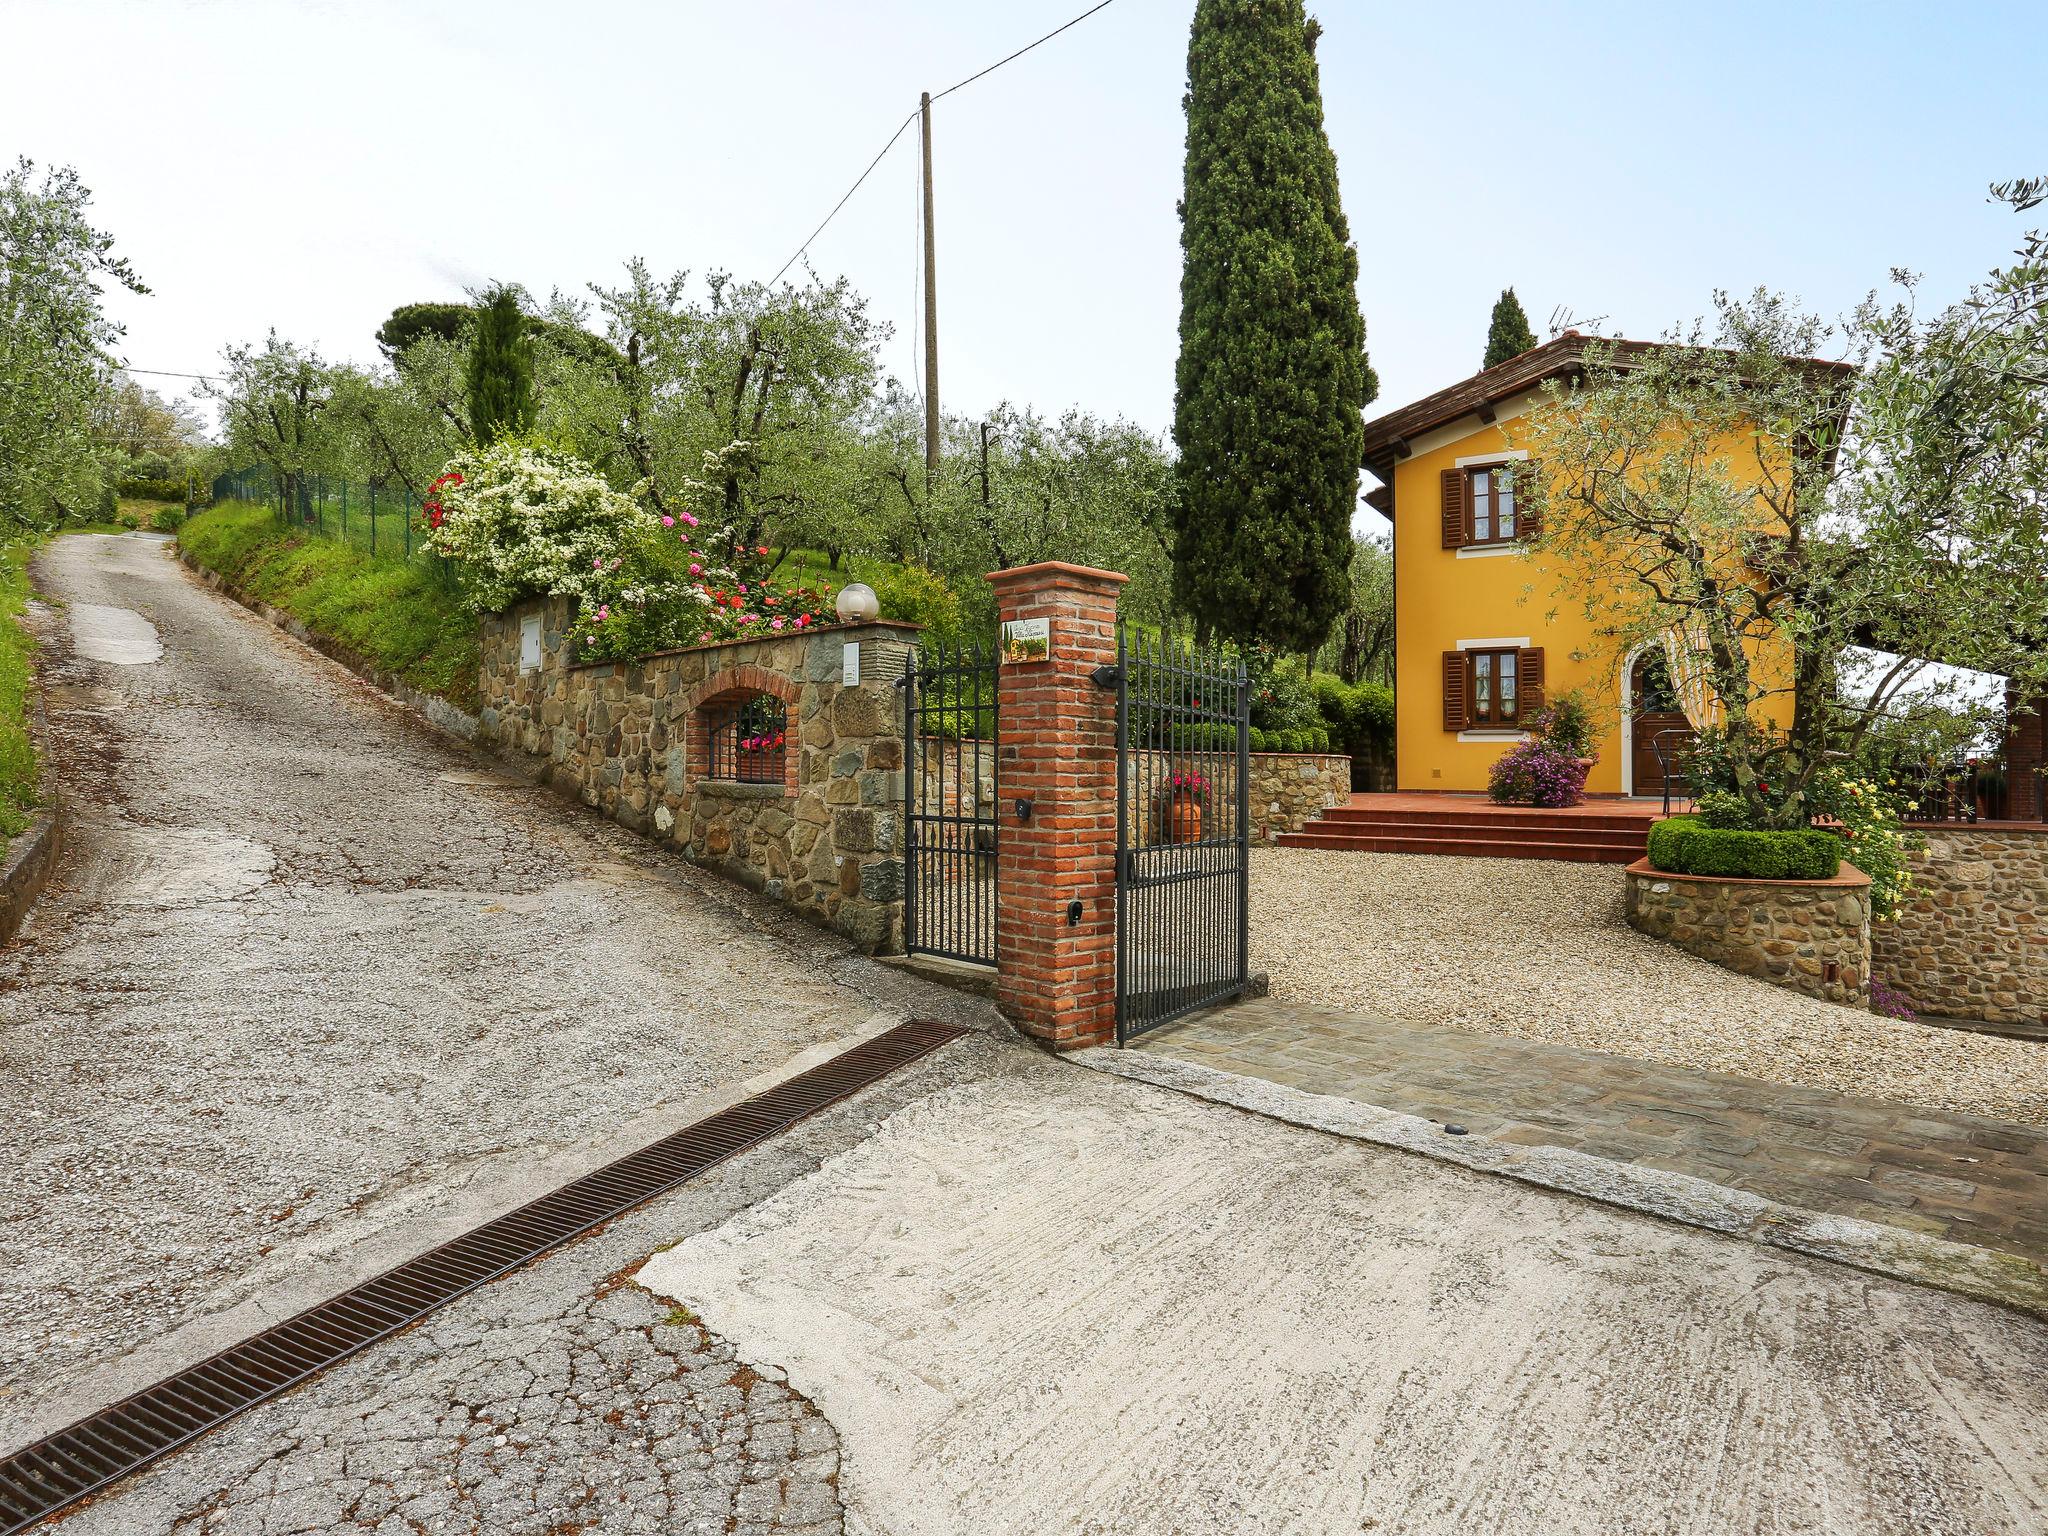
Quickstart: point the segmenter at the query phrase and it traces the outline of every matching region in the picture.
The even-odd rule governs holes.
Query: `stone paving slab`
[[[1411,1026],[1268,997],[1199,1015],[1148,1036],[1140,1048],[1149,1053],[1463,1126],[1469,1134],[1509,1145],[1557,1147],[1726,1185],[1807,1210],[1862,1219],[2048,1263],[2048,1130],[1984,1117],[1949,1113],[1528,1041]]]

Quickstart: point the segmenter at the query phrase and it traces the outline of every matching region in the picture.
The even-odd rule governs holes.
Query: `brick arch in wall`
[[[711,717],[722,707],[766,694],[782,701],[788,713],[788,729],[793,737],[798,728],[797,709],[802,685],[784,673],[750,664],[740,664],[716,672],[692,688],[682,701],[687,712],[685,743],[687,776],[692,783],[710,778]],[[788,796],[797,794],[800,751],[793,739],[783,754],[783,789]]]

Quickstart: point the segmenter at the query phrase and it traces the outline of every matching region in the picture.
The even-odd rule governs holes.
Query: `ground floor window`
[[[1518,722],[1518,651],[1509,649],[1496,651],[1475,651],[1467,653],[1471,676],[1471,718],[1474,724],[1501,726]]]

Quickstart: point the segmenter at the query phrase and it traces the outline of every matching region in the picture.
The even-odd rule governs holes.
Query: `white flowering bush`
[[[1908,862],[1909,855],[1925,847],[1925,839],[1904,825],[1905,816],[1918,809],[1917,802],[1905,799],[1895,788],[1835,767],[1817,775],[1807,790],[1807,805],[1813,817],[1837,823],[1845,835],[1847,860],[1871,879],[1873,918],[1880,923],[1892,920],[1912,892],[1915,881]]]
[[[526,441],[503,439],[453,459],[425,504],[429,547],[458,563],[466,595],[480,611],[498,612],[525,598],[544,595],[592,596],[622,560],[628,548],[661,537],[661,524],[632,496],[618,491],[588,465],[570,455]]]
[[[687,507],[657,514],[646,509],[638,495],[616,491],[589,464],[541,444],[507,439],[462,455],[434,483],[423,505],[429,547],[459,564],[464,591],[475,608],[494,614],[527,597],[572,597],[579,600],[569,642],[582,659],[611,661],[685,646],[798,632],[831,623],[831,594],[774,580],[767,546],[735,550],[729,529],[709,528]],[[708,508],[713,496],[710,486],[690,480],[684,490]]]

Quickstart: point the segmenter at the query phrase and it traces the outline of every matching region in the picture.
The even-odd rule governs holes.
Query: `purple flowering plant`
[[[1489,796],[1495,803],[1555,808],[1581,805],[1586,769],[1576,756],[1545,738],[1535,737],[1519,742],[1495,762],[1490,773]]]

